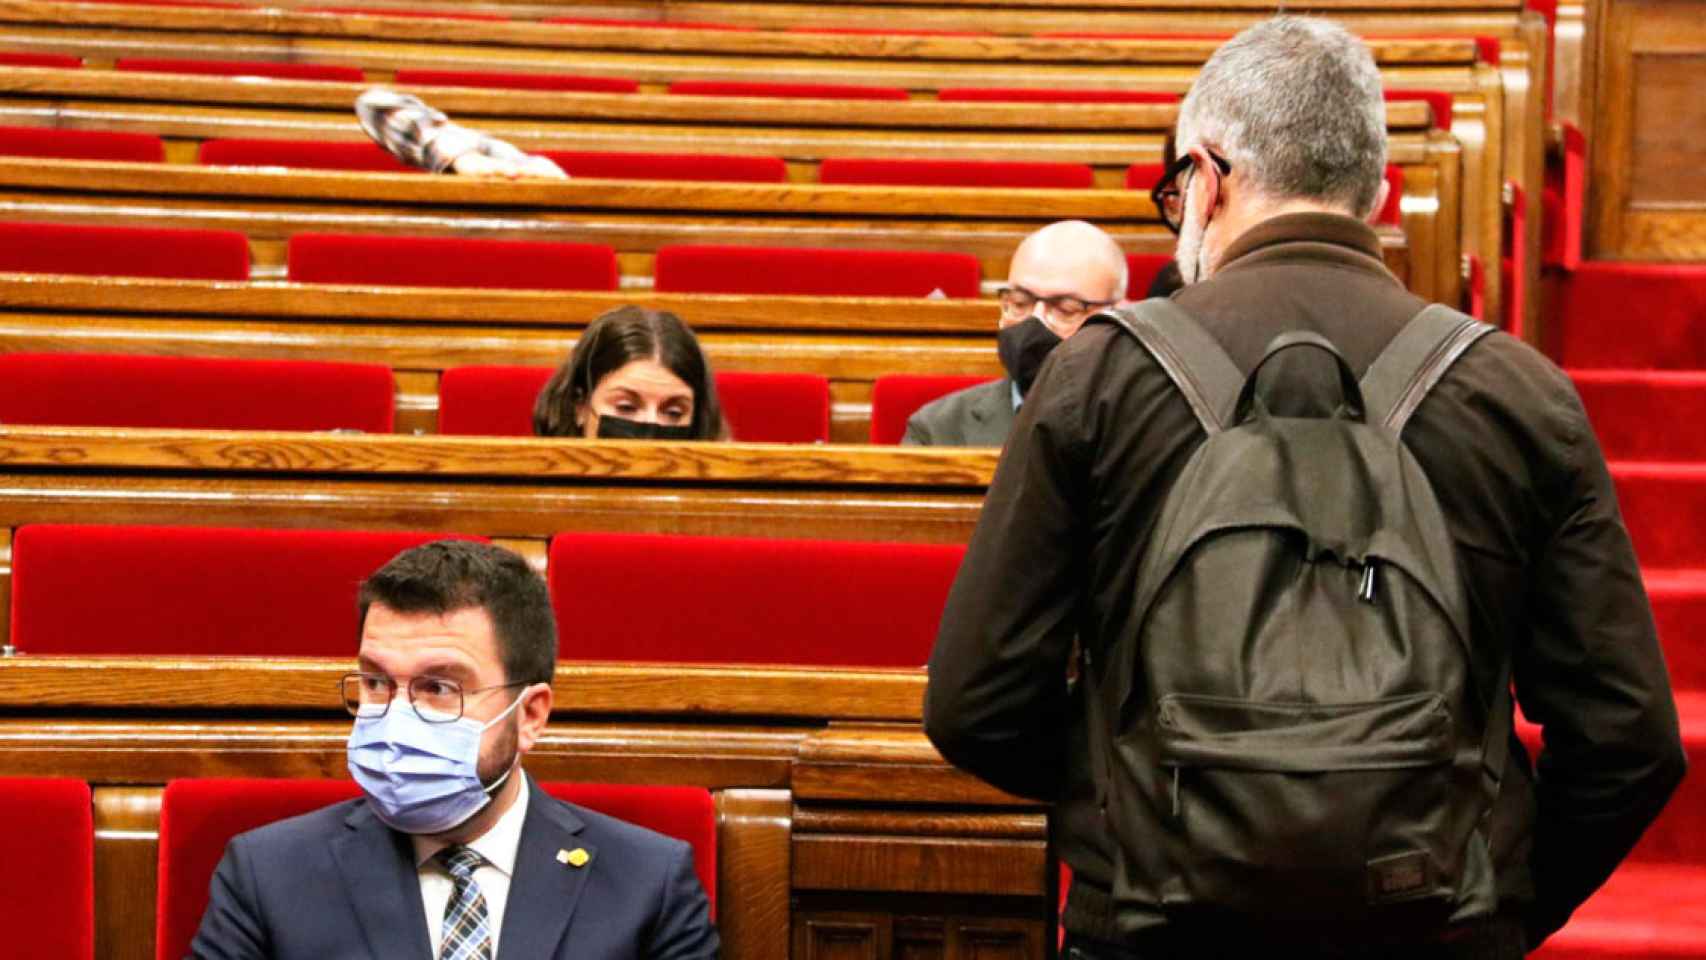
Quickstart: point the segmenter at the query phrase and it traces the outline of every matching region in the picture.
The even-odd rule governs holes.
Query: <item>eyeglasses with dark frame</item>
[[[528,685],[528,680],[465,690],[459,682],[445,678],[422,675],[410,678],[407,688],[411,709],[426,723],[452,723],[462,718],[468,698],[499,690]],[[377,718],[385,715],[396,695],[397,682],[383,673],[348,673],[340,679],[340,692],[347,711],[357,718]]]
[[[1189,182],[1180,182],[1184,174],[1195,169],[1195,159],[1191,153],[1174,158],[1174,141],[1169,137],[1164,148],[1165,168],[1150,194],[1164,224],[1176,235],[1181,234],[1184,211],[1184,195]],[[1204,146],[1203,151],[1215,164],[1222,177],[1231,173],[1231,162]]]
[[[1094,301],[1071,295],[1041,296],[1021,286],[1014,285],[1000,288],[997,292],[1003,316],[1007,320],[1020,320],[1031,315],[1037,303],[1042,303],[1048,319],[1060,324],[1073,323],[1092,312],[1118,303],[1117,299]]]

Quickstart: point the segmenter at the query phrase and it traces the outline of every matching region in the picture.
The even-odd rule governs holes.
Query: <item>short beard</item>
[[[518,716],[514,713],[504,721],[488,755],[483,750],[477,764],[477,774],[483,787],[489,792],[516,764],[518,757]]]
[[[1175,260],[1179,268],[1182,284],[1188,286],[1207,278],[1202,256],[1206,222],[1190,215],[1190,192],[1197,186],[1194,180],[1187,189],[1184,206],[1186,211],[1175,251]]]

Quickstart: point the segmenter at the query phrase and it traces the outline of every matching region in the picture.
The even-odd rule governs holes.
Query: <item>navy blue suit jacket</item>
[[[361,798],[243,833],[230,842],[212,880],[209,905],[191,948],[191,957],[204,960],[433,960],[410,838],[381,823]],[[529,781],[530,796],[499,940],[498,960],[654,960],[716,957],[719,941],[710,920],[707,897],[696,876],[689,844],[552,798]],[[558,862],[559,850],[585,849],[591,859],[580,868]]]

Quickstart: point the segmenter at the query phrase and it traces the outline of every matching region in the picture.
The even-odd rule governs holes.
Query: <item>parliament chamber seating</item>
[[[404,68],[395,71],[394,82],[402,86],[443,86],[571,92],[638,93],[639,83],[628,78],[586,76],[561,73],[526,73],[418,68]]]
[[[961,161],[908,159],[896,160],[831,157],[819,164],[819,182],[831,184],[900,185],[1074,189],[1087,189],[1094,186],[1094,172],[1088,165],[1061,163],[969,160]]]
[[[990,377],[894,374],[880,377],[873,383],[870,438],[871,444],[888,445],[899,444],[904,437],[908,420],[918,409],[945,395],[990,381]]]
[[[909,100],[908,92],[903,88],[837,84],[809,84],[726,81],[699,81],[683,80],[670,83],[667,92],[678,95],[827,100]]]
[[[210,280],[247,280],[250,272],[249,243],[242,233],[224,230],[125,226],[89,226],[73,224],[11,221],[0,223],[0,270],[13,272],[146,277]]]
[[[552,538],[547,574],[559,620],[565,627],[559,655],[578,660],[593,660],[877,667],[922,667],[929,655],[944,602],[964,551],[960,546],[845,541],[575,533]]]
[[[287,779],[176,779],[166,784],[160,803],[156,960],[179,960],[186,955],[209,899],[209,885],[228,841],[240,833],[357,797],[360,789],[350,780]],[[718,866],[716,841],[717,817],[711,794],[702,788],[613,784],[545,782],[538,785],[551,796],[654,830],[692,844],[695,868],[715,911]]]
[[[943,252],[694,245],[664,246],[657,251],[653,289],[665,293],[771,294],[831,296],[910,297],[940,296],[970,298],[980,296],[981,265],[971,254]]]
[[[828,379],[809,374],[719,372],[715,375],[718,396],[734,440],[748,442],[791,443],[820,443],[829,441],[831,404]],[[536,398],[555,369],[550,367],[455,367],[444,371],[439,383],[438,432],[445,435],[532,436],[532,415]]]
[[[300,233],[290,236],[287,247],[287,278],[294,282],[322,284],[558,290],[615,290],[620,283],[616,252],[606,245],[576,243],[440,237]]]
[[[382,148],[370,142],[304,141],[279,139],[224,138],[204,140],[197,147],[197,163],[210,166],[271,166],[291,168],[379,172],[419,172],[417,168],[404,164]]]
[[[165,144],[159,137],[149,134],[0,126],[0,155],[64,159],[104,160],[151,163],[165,162]]]
[[[91,792],[87,783],[73,778],[0,778],[0,818],[9,827],[1,849],[10,867],[0,881],[0,919],[8,928],[6,952],[14,956],[92,960],[95,955],[94,921],[95,905]]]
[[[395,387],[391,369],[383,365],[290,360],[280,361],[166,356],[0,353],[0,423],[192,429],[392,432]]]
[[[553,161],[571,177],[615,179],[781,183],[789,180],[788,165],[781,157],[748,155],[619,153],[553,150],[538,151]]]
[[[198,74],[232,77],[265,77],[283,79],[351,83],[362,83],[365,75],[359,68],[331,64],[281,63],[261,61],[196,60],[126,57],[115,60],[114,69],[120,71],[172,74]]]

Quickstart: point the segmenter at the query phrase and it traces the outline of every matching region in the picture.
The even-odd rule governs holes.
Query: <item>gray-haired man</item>
[[[1509,665],[1523,713],[1543,726],[1546,746],[1534,763],[1512,737],[1495,804],[1480,836],[1495,874],[1485,905],[1402,941],[1376,944],[1320,928],[1302,945],[1254,939],[1253,924],[1180,922],[1177,878],[1157,875],[1141,848],[1109,850],[1108,825],[1070,803],[1056,830],[1077,876],[1064,918],[1070,956],[1083,958],[1263,955],[1514,958],[1539,945],[1604,880],[1667,800],[1684,770],[1678,723],[1642,582],[1601,452],[1570,382],[1554,365],[1514,338],[1493,332],[1470,345],[1416,410],[1401,436],[1439,500],[1467,597],[1469,645]],[[1046,362],[1014,426],[947,607],[929,667],[925,729],[946,758],[1011,793],[1051,800],[1083,779],[1081,752],[1070,749],[1076,702],[1063,681],[1076,637],[1086,650],[1091,685],[1112,646],[1139,635],[1138,567],[1164,499],[1206,433],[1158,359],[1110,320],[1093,318]],[[1181,108],[1176,138],[1179,160],[1155,193],[1164,216],[1180,236],[1176,255],[1187,286],[1172,297],[1246,375],[1278,334],[1301,329],[1327,338],[1358,376],[1423,306],[1383,267],[1377,237],[1363,219],[1381,203],[1385,137],[1380,77],[1364,45],[1327,20],[1280,17],[1245,30],[1211,57]]]

